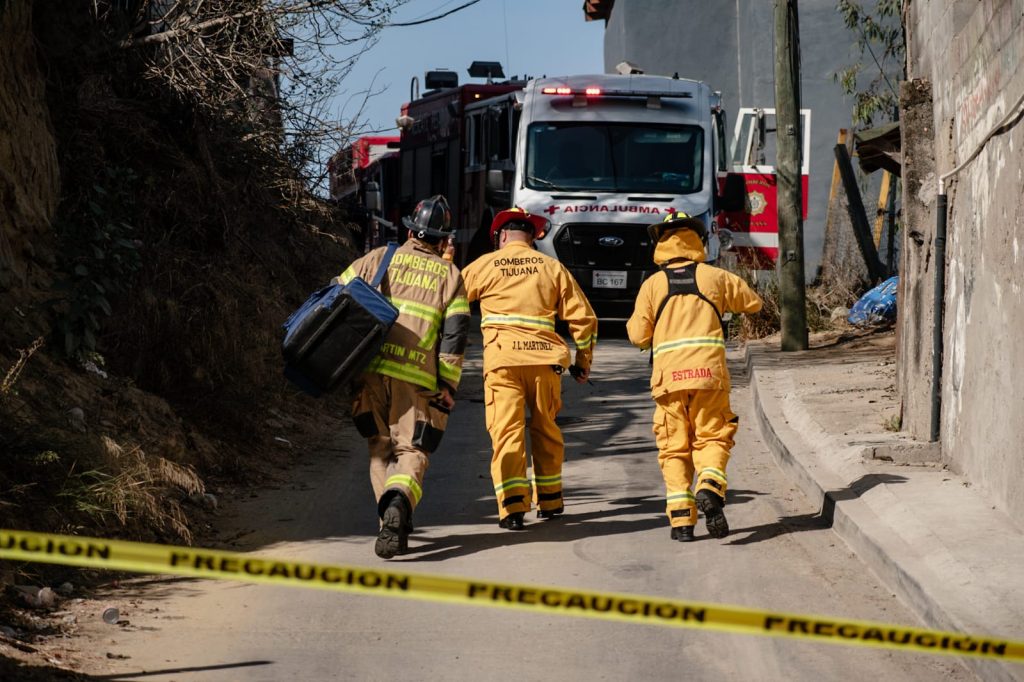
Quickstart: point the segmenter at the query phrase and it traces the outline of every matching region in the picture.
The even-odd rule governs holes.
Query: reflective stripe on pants
[[[655,398],[654,431],[659,452],[658,460],[666,486],[666,512],[672,526],[684,526],[697,524],[696,500],[690,490],[696,472],[698,480],[695,492],[707,488],[724,498],[727,490],[726,468],[738,424],[729,404],[729,390],[700,389],[673,392]]]
[[[564,456],[563,437],[554,420],[561,407],[561,377],[550,365],[505,367],[488,372],[485,377],[485,408],[486,422],[493,448],[491,471],[500,519],[511,513],[530,511],[532,501],[543,511],[563,507],[561,475]],[[526,437],[527,426],[525,416],[527,407],[530,412],[529,429],[533,470],[533,482],[527,476]]]
[[[446,426],[447,416],[435,403],[438,394],[405,381],[368,371],[362,378],[362,386],[353,403],[353,417],[360,434],[367,438],[370,457],[370,480],[378,504],[387,490],[398,490],[407,497],[414,509],[422,497],[423,478],[429,463],[429,455],[437,446]]]

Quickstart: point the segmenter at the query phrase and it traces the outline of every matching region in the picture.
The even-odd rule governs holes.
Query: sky
[[[331,114],[342,120],[352,119],[364,99],[360,93],[372,87],[379,92],[366,103],[362,116],[372,129],[394,128],[401,105],[409,100],[411,78],[419,77],[421,92],[425,91],[424,72],[436,68],[447,68],[458,72],[460,84],[471,81],[466,70],[473,61],[497,61],[502,64],[506,77],[602,73],[604,21],[585,21],[581,0],[481,0],[476,4],[442,19],[417,26],[385,28],[379,42],[363,56],[342,84],[343,90],[335,95]],[[413,0],[394,13],[392,22],[405,22],[434,16],[464,4],[467,0]]]

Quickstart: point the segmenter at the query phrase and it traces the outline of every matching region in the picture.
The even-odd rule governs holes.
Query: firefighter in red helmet
[[[554,419],[561,407],[561,376],[567,367],[579,383],[587,382],[597,333],[597,318],[575,279],[560,262],[532,248],[534,240],[544,236],[550,223],[544,218],[513,207],[496,214],[489,231],[496,250],[475,260],[463,272],[469,301],[480,301],[484,356],[486,425],[493,445],[491,473],[498,506],[499,526],[512,530],[523,530],[525,514],[535,505],[541,518],[551,518],[563,514],[562,475],[565,443]],[[570,367],[570,350],[555,330],[556,317],[566,321],[575,345],[575,359]],[[529,428],[533,473],[527,478],[526,410],[530,412]]]
[[[528,212],[518,207],[514,207],[499,212],[492,221],[490,229],[490,237],[495,250],[502,248],[498,241],[502,231],[506,226],[510,229],[518,225],[519,230],[532,234],[534,240],[543,238],[547,233],[550,226],[550,221],[543,217]]]

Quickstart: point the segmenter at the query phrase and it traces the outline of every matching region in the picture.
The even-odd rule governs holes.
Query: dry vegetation
[[[849,309],[863,292],[865,286],[853,277],[841,281],[817,282],[806,289],[806,319],[810,333],[835,330],[847,326],[844,315],[840,320],[833,319],[833,312],[837,309]],[[751,315],[743,315],[739,324],[732,331],[739,339],[752,340],[768,337],[781,330],[781,314],[778,281],[774,275],[755,277],[752,271],[737,267],[737,272],[759,292],[764,304],[761,312]]]
[[[323,121],[323,104],[356,56],[366,49],[396,2],[264,2],[260,0],[218,0],[214,2],[35,2],[32,23],[46,81],[46,100],[60,163],[60,201],[50,229],[29,253],[31,277],[0,294],[5,313],[0,328],[0,509],[6,527],[190,543],[211,481],[255,477],[283,456],[275,435],[301,444],[303,427],[321,415],[344,411],[339,401],[315,402],[300,396],[281,379],[280,324],[307,294],[343,268],[353,254],[344,215],[309,192],[317,183],[322,149],[330,151],[358,126]],[[333,62],[315,59],[330,42],[360,47]],[[0,565],[0,585],[14,576]]]

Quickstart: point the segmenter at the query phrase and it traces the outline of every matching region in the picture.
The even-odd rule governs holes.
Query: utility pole
[[[800,67],[798,9],[798,0],[774,0],[775,62],[775,100],[777,139],[777,210],[779,241],[777,268],[779,283],[781,322],[781,351],[804,351],[808,348],[802,214],[801,162],[802,134],[800,122]]]

